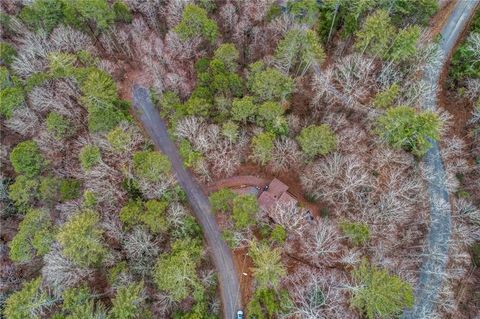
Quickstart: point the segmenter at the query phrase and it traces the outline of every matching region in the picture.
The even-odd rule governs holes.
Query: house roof
[[[262,209],[266,211],[269,211],[271,207],[277,203],[282,203],[286,204],[291,203],[297,204],[297,200],[293,196],[287,192],[288,188],[289,187],[279,180],[275,178],[270,182],[268,190],[261,193],[258,199],[259,204]]]
[[[270,182],[269,186],[268,191],[273,197],[277,198],[279,197],[288,190],[288,186],[276,178],[275,178]]]

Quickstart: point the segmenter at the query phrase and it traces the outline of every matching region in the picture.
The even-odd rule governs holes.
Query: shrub
[[[67,138],[71,136],[75,133],[74,127],[70,121],[67,118],[56,112],[50,112],[46,120],[46,124],[48,132],[49,132],[57,139]]]
[[[202,249],[200,242],[192,240],[178,240],[173,243],[171,253],[166,253],[161,255],[156,263],[153,275],[154,281],[159,289],[167,292],[174,301],[180,301],[192,294],[192,290],[198,289],[201,285],[197,276],[196,269],[201,259]]]
[[[180,108],[181,102],[179,97],[175,92],[171,91],[166,91],[161,97],[159,103],[159,107],[161,111],[162,115],[170,115]]]
[[[133,165],[135,174],[140,178],[143,178],[149,181],[154,182],[158,181],[164,178],[166,174],[169,174],[171,169],[171,165],[167,157],[160,153],[155,151],[142,151],[134,154],[133,157]]]
[[[298,141],[301,147],[303,152],[307,157],[307,158],[312,159],[318,155],[325,155],[332,151],[336,146],[336,136],[328,125],[323,124],[321,125],[311,125],[303,129],[297,137],[297,141]]]
[[[9,65],[12,63],[14,58],[16,57],[17,53],[14,47],[9,44],[5,42],[0,42],[0,59],[4,64]]]
[[[247,307],[249,317],[260,319],[275,318],[282,314],[283,312],[288,310],[292,303],[290,299],[286,290],[281,290],[277,292],[275,289],[256,289],[254,294]]]
[[[6,319],[23,319],[27,318],[34,319],[38,319],[42,317],[40,315],[45,308],[50,306],[53,304],[53,300],[45,292],[41,290],[41,276],[23,284],[21,290],[15,292],[9,296],[5,303],[4,314]]]
[[[21,106],[25,102],[24,93],[23,89],[16,87],[10,87],[1,90],[0,95],[0,114],[8,119],[12,117],[14,110]]]
[[[340,227],[343,233],[351,240],[354,245],[362,245],[368,241],[370,236],[370,229],[366,223],[358,222],[352,222],[345,220],[340,223]]]
[[[394,106],[392,105],[394,101],[397,97],[399,93],[399,87],[397,83],[394,83],[389,87],[385,90],[377,93],[373,99],[372,103],[374,107],[381,108],[386,108]]]
[[[103,231],[98,227],[99,219],[98,213],[87,209],[73,216],[72,218],[63,225],[56,237],[59,243],[62,245],[65,256],[70,258],[79,265],[87,267],[99,265],[106,253],[106,249],[104,245],[102,235]]]
[[[62,179],[59,186],[60,198],[63,201],[67,201],[78,198],[80,195],[80,191],[81,185],[80,181],[79,181],[75,179]]]
[[[235,227],[242,229],[244,229],[255,223],[255,216],[258,210],[258,205],[257,198],[253,195],[242,195],[236,196],[233,200],[233,204],[232,217],[235,223]]]
[[[373,319],[380,317],[393,317],[399,314],[406,308],[412,307],[414,302],[413,290],[409,283],[394,275],[390,275],[387,270],[377,268],[369,264],[365,259],[353,272],[353,276],[357,283],[352,299],[352,305],[366,314],[366,318]]]
[[[23,7],[19,15],[20,19],[28,26],[34,30],[43,29],[49,33],[59,24],[63,22],[64,18],[63,11],[65,7],[65,2],[61,0],[37,0],[28,5]]]
[[[237,243],[235,239],[235,235],[231,230],[225,229],[226,230],[222,230],[221,237],[223,241],[227,244],[229,248],[233,250],[234,249],[237,247]]]
[[[54,238],[52,230],[52,225],[49,214],[45,210],[39,209],[30,209],[25,216],[25,217],[19,225],[18,231],[9,243],[9,255],[12,261],[17,262],[21,262],[30,261],[35,256],[43,256],[49,251]]]
[[[476,78],[480,78],[480,69],[479,54],[477,49],[478,45],[478,41],[480,41],[480,12],[477,12],[471,22],[469,29],[469,34],[465,41],[459,45],[452,56],[451,63],[449,70],[449,75],[455,80],[461,80],[467,77]]]
[[[144,299],[142,295],[144,288],[143,282],[141,283],[131,283],[127,286],[121,287],[117,290],[116,294],[112,301],[112,307],[109,313],[110,317],[114,319],[128,319],[137,317],[137,315],[142,306],[142,304]]]
[[[40,179],[39,194],[41,199],[49,202],[56,201],[59,199],[59,179],[58,179],[54,177],[46,176],[48,177],[43,177]]]
[[[179,144],[179,152],[185,166],[188,167],[195,167],[199,160],[201,159],[202,155],[199,151],[194,151],[192,146],[188,140],[184,139],[182,139]]]
[[[265,133],[260,133],[253,137],[251,142],[252,148],[252,158],[261,165],[265,165],[271,160],[272,156],[272,151],[274,146],[275,134],[268,132],[263,132]]]
[[[439,138],[441,123],[437,115],[430,111],[418,112],[407,106],[401,106],[388,109],[386,113],[378,118],[377,122],[376,131],[378,135],[396,149],[402,148],[413,153],[415,156],[423,156],[431,146],[431,140],[436,140]]]
[[[78,58],[73,54],[69,53],[57,52],[52,52],[48,54],[49,67],[50,69],[48,74],[55,78],[62,77],[73,77],[76,71],[75,64]]]
[[[10,154],[10,161],[16,173],[25,175],[27,177],[34,177],[40,174],[42,170],[45,166],[45,162],[35,141],[30,140],[19,142],[13,149]]]
[[[112,10],[113,8],[115,19],[115,21],[127,23],[131,23],[133,19],[133,16],[128,7],[123,1],[117,0],[113,5]]]
[[[83,170],[86,171],[90,170],[92,167],[101,162],[101,155],[100,150],[97,146],[93,145],[85,145],[81,150],[79,156],[80,163],[82,167]]]
[[[203,9],[193,4],[187,4],[184,9],[181,22],[175,27],[175,30],[183,40],[187,40],[196,36],[202,36],[213,44],[216,40],[219,32],[218,27],[214,20],[208,18],[207,12]]]
[[[222,128],[222,135],[225,137],[232,143],[236,142],[236,141],[238,138],[238,132],[239,126],[235,123],[231,121],[226,121],[228,122],[223,123]]]
[[[124,224],[127,228],[130,228],[138,223],[140,219],[141,214],[143,213],[143,209],[142,204],[140,201],[129,201],[126,205],[122,207],[119,213],[119,217],[120,219]]]
[[[85,0],[81,1],[73,0],[65,0],[64,16],[65,22],[80,29],[85,28],[94,24],[93,29],[96,30],[106,30],[114,22],[115,16],[115,12],[111,9],[106,0]]]
[[[182,109],[185,115],[189,115],[208,116],[209,112],[211,108],[211,103],[207,100],[203,98],[192,96],[183,104]]]
[[[118,124],[126,119],[125,115],[112,104],[106,104],[102,106],[89,106],[87,110],[88,110],[88,128],[91,133],[107,132],[117,126]]]
[[[223,188],[213,193],[209,196],[209,200],[211,205],[214,212],[225,212],[231,209],[233,200],[236,196],[236,195],[233,191],[228,188]]]
[[[287,9],[289,13],[295,17],[299,22],[311,24],[311,23],[315,22],[315,18],[318,11],[318,4],[316,0],[301,0],[297,1],[288,1],[287,5]]]
[[[15,182],[9,186],[9,197],[15,204],[19,211],[25,211],[32,202],[37,195],[38,185],[38,181],[34,180],[22,175],[16,177]]]
[[[145,211],[140,215],[140,219],[147,227],[151,233],[156,234],[168,231],[168,225],[165,214],[166,209],[168,206],[168,202],[164,201],[150,200],[145,203]]]
[[[102,304],[95,305],[95,301],[91,293],[88,288],[84,286],[79,287],[71,288],[65,290],[62,295],[63,303],[62,311],[65,316],[59,318],[73,318],[106,318],[107,316],[106,312],[102,306]]]
[[[282,245],[284,244],[287,237],[287,232],[284,227],[283,227],[280,225],[275,225],[270,235],[270,239],[280,245]]]
[[[132,135],[130,131],[131,130],[125,130],[121,128],[123,127],[118,126],[113,129],[107,134],[107,139],[110,144],[114,150],[114,151],[119,152],[124,152],[128,150],[130,145],[132,141]]]
[[[88,208],[93,209],[97,204],[97,199],[93,191],[89,190],[85,190],[83,196],[83,204],[85,208]]]

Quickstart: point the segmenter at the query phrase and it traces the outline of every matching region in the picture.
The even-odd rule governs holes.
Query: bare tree
[[[276,223],[280,225],[289,231],[295,232],[300,235],[306,225],[306,212],[307,210],[299,206],[295,203],[290,202],[286,203],[277,202],[270,210],[268,214],[274,221]]]
[[[315,197],[319,199],[325,200],[335,205],[341,204],[346,205],[363,202],[365,197],[365,190],[372,187],[372,181],[370,176],[363,166],[360,159],[352,155],[343,156],[338,153],[334,153],[326,158],[316,162],[308,167],[301,177],[301,181],[304,188]]]
[[[60,25],[53,30],[50,36],[50,40],[52,44],[56,51],[75,52],[85,50],[93,53],[95,49],[93,45],[92,40],[89,36],[78,30],[71,28],[73,27]]]
[[[62,292],[66,289],[74,286],[80,282],[92,276],[93,272],[92,269],[80,267],[66,257],[62,255],[62,250],[58,244],[54,244],[52,250],[44,256],[44,265],[42,269],[42,277],[45,283],[53,292],[56,296],[60,296]]]
[[[230,2],[228,2],[220,8],[220,12],[219,15],[221,19],[226,30],[230,32],[234,29],[237,24],[239,19],[235,5]]]
[[[148,231],[142,228],[137,227],[129,234],[124,238],[123,247],[130,264],[132,271],[143,276],[149,275],[155,262],[155,258],[158,256],[159,252],[158,242],[154,239]]]
[[[269,164],[270,169],[274,172],[280,172],[295,168],[299,163],[301,159],[302,154],[299,149],[298,145],[296,141],[287,137],[282,137],[275,140],[273,149],[272,154],[272,158]]]
[[[26,136],[33,135],[39,127],[40,121],[38,117],[32,110],[25,106],[22,106],[15,109],[11,118],[7,119],[5,122],[5,126],[21,135]]]

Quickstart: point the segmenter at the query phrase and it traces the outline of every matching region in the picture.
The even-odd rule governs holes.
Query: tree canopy
[[[10,161],[16,173],[25,175],[27,177],[34,177],[40,174],[46,163],[35,141],[28,140],[18,143],[13,149],[10,154]]]
[[[394,275],[390,275],[387,270],[377,268],[369,264],[364,260],[353,272],[353,276],[357,284],[352,300],[352,305],[362,311],[368,319],[374,319],[380,317],[391,317],[400,314],[406,308],[413,306],[414,299],[413,290],[409,283]]]
[[[194,290],[199,289],[201,285],[197,277],[196,270],[201,258],[202,250],[200,243],[194,240],[188,239],[180,239],[173,243],[171,252],[163,254],[160,256],[155,266],[154,275],[154,280],[159,289],[167,292],[173,300],[180,301],[191,295]]]
[[[287,71],[293,70],[295,74],[304,74],[312,64],[321,64],[325,57],[325,53],[315,32],[311,30],[293,29],[288,31],[284,37],[279,43],[275,52],[275,58],[278,59],[280,66]]]
[[[234,221],[236,227],[240,229],[244,229],[251,225],[255,223],[255,217],[259,207],[258,206],[257,198],[252,195],[238,195],[233,200],[233,206],[232,217]]]
[[[167,157],[160,153],[155,151],[142,151],[136,152],[133,156],[133,165],[135,174],[139,177],[147,180],[151,182],[155,182],[163,179],[166,175],[170,173],[171,165]]]
[[[13,239],[9,243],[9,255],[13,262],[23,262],[31,260],[35,256],[43,256],[48,252],[54,239],[54,235],[50,218],[48,212],[42,209],[30,209],[26,214],[19,226],[19,228]]]
[[[279,248],[272,248],[265,243],[252,242],[249,249],[249,253],[253,261],[254,266],[252,269],[254,278],[257,282],[259,288],[277,288],[281,278],[286,275],[286,270],[281,261],[281,252]]]
[[[218,27],[215,21],[209,18],[205,9],[199,7],[193,4],[187,4],[184,9],[181,22],[176,26],[175,30],[180,36],[184,40],[186,40],[196,36],[203,36],[207,40],[212,43],[216,41],[219,32]]]
[[[253,70],[249,76],[248,80],[250,89],[257,101],[262,102],[270,100],[275,101],[282,102],[286,100],[292,92],[294,87],[294,82],[290,77],[273,68],[267,68],[263,70]]]
[[[233,191],[228,188],[224,188],[212,193],[209,197],[210,203],[214,212],[225,212],[231,209],[233,203],[232,202],[236,195]]]
[[[102,262],[103,258],[107,251],[104,245],[104,241],[102,237],[103,231],[98,227],[99,219],[99,214],[92,210],[87,209],[76,214],[62,226],[57,235],[58,242],[62,245],[64,254],[80,265],[83,266],[97,266]]]
[[[9,296],[5,303],[4,315],[6,319],[26,319],[24,318],[38,319],[42,317],[40,315],[45,308],[50,306],[53,304],[53,300],[48,295],[48,294],[41,289],[41,276],[23,284],[21,290],[15,292]]]
[[[436,114],[430,111],[423,111],[419,112],[412,108],[407,106],[398,106],[387,110],[386,113],[378,118],[377,123],[376,131],[379,136],[395,148],[402,148],[413,153],[415,156],[423,156],[431,146],[431,142],[439,139],[441,124],[440,120]]]
[[[313,159],[316,155],[325,155],[332,151],[336,146],[336,137],[328,125],[323,124],[321,125],[311,125],[303,129],[297,137],[297,139],[301,147],[303,152],[309,159]]]

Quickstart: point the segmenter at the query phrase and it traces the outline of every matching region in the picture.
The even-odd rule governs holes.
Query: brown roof
[[[276,199],[270,194],[266,191],[265,191],[263,192],[262,192],[258,199],[258,201],[260,208],[266,211],[267,211],[276,203]]]
[[[287,191],[289,187],[275,177],[270,183],[269,186],[268,191],[272,196],[277,198]]]
[[[289,187],[279,180],[275,178],[270,182],[269,187],[267,191],[262,192],[258,199],[259,204],[262,210],[268,211],[272,206],[278,202],[281,203],[297,203],[297,200],[291,195],[287,191]]]
[[[278,200],[279,203],[284,204],[288,204],[292,203],[296,205],[298,201],[290,194],[287,192],[286,192],[282,194]]]

